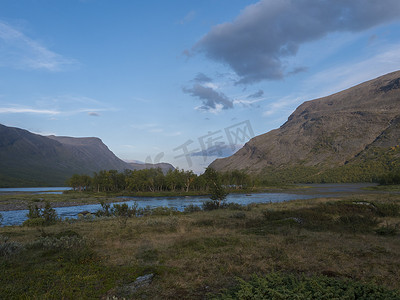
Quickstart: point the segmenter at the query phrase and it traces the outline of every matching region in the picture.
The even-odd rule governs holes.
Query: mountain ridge
[[[287,121],[278,128],[251,139],[245,146],[230,157],[216,160],[209,166],[219,171],[229,171],[240,169],[252,174],[262,174],[296,166],[313,167],[326,170],[343,166],[354,160],[370,148],[388,148],[398,145],[400,136],[398,128],[400,120],[400,71],[396,71],[368,81],[332,95],[304,102],[289,116]]]
[[[66,180],[75,173],[91,175],[97,171],[114,169],[120,171],[127,169],[134,170],[138,168],[120,159],[103,143],[101,139],[94,137],[79,138],[60,136],[44,136],[32,133],[26,130],[14,127],[10,127],[0,124],[0,186],[4,187],[27,186],[64,186]],[[145,168],[157,167],[149,164]]]

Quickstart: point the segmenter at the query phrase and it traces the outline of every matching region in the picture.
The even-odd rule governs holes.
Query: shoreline
[[[41,208],[47,200],[53,208],[78,206],[94,204],[98,204],[102,201],[108,203],[124,202],[131,201],[133,197],[138,198],[158,198],[163,199],[168,198],[209,196],[205,193],[139,193],[139,195],[118,193],[110,194],[99,194],[93,193],[87,194],[84,192],[68,192],[61,194],[42,194],[26,192],[10,191],[11,192],[0,193],[0,212],[19,210],[28,210],[28,206],[37,204]],[[387,192],[384,190],[376,190],[372,189],[368,190],[364,188],[354,186],[356,190],[346,191],[331,191],[303,185],[282,187],[269,187],[259,188],[252,190],[237,190],[229,191],[230,194],[253,194],[266,193],[309,194],[323,194],[327,193],[331,194],[335,193],[339,194],[344,193],[360,193],[365,194],[379,192],[377,193]],[[326,188],[331,187],[331,184],[326,184]],[[343,186],[343,184],[336,184],[339,186]],[[347,184],[350,186],[353,184]],[[129,197],[130,199],[124,198]]]

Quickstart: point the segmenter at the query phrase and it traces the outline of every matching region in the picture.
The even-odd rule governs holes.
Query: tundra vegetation
[[[107,192],[150,192],[154,193],[161,192],[208,192],[212,189],[215,189],[215,183],[233,187],[235,189],[242,189],[253,186],[255,184],[250,176],[243,171],[235,171],[223,173],[219,173],[208,167],[203,174],[199,176],[190,171],[176,169],[169,170],[165,175],[159,167],[155,169],[132,170],[125,170],[123,173],[116,170],[104,170],[94,174],[93,176],[74,174],[67,182],[68,186],[72,187],[76,191]]]
[[[140,209],[136,206],[104,204],[97,216],[85,215],[76,220],[61,221],[51,213],[51,207],[41,209],[31,208],[31,218],[45,220],[49,218],[51,222],[38,222],[33,225],[0,227],[0,299],[134,299],[144,297],[151,299],[289,299],[294,297],[318,299],[400,299],[400,227],[400,195],[387,193],[371,193],[338,198],[325,198],[277,203],[240,205],[227,203],[211,210],[190,206],[183,212],[163,207]],[[138,277],[153,274],[151,282],[138,288],[131,288]]]
[[[219,184],[231,191],[239,191],[272,187],[283,187],[296,183],[340,183],[375,182],[384,185],[400,185],[400,170],[392,156],[379,153],[378,160],[364,160],[359,164],[349,164],[323,171],[317,167],[300,165],[283,168],[266,168],[259,174],[250,174],[243,170],[237,170],[225,172],[218,172],[209,167],[200,176],[190,171],[175,169],[164,174],[161,169],[150,169],[119,172],[115,170],[103,170],[91,176],[75,174],[67,181],[67,185],[72,187],[74,191],[82,191],[98,193],[104,192],[109,193],[118,193],[122,192],[139,194],[143,193],[160,194],[170,193],[175,194],[208,194],[215,186],[210,179],[210,174],[215,177]]]

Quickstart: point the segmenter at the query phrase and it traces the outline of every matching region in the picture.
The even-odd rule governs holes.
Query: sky
[[[80,137],[98,137],[122,160],[152,163],[168,162],[179,168],[201,173],[214,159],[231,155],[251,138],[279,127],[301,103],[340,91],[365,81],[400,69],[400,0],[213,0],[142,1],[120,0],[0,0],[0,123],[7,126],[22,128],[38,134]]]

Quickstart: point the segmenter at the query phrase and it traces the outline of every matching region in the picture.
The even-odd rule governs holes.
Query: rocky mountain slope
[[[372,153],[378,152],[390,156],[393,162],[399,156],[396,150],[400,142],[400,70],[366,82],[332,95],[303,103],[289,116],[288,121],[279,128],[251,139],[245,146],[232,156],[214,161],[210,166],[220,171],[227,171],[237,169],[245,170],[250,173],[265,174],[278,173],[292,168],[312,170],[308,175],[319,174],[344,166],[348,169],[352,166],[362,167],[362,163],[370,162]],[[379,160],[383,159],[376,154],[374,159]],[[383,166],[388,170],[392,166]]]
[[[99,138],[80,138],[49,136],[41,136],[22,129],[9,127],[0,124],[0,187],[15,186],[60,185],[64,185],[67,178],[76,173],[92,175],[92,173],[97,171],[114,169],[120,171],[127,169],[135,170],[136,168],[115,156]]]

